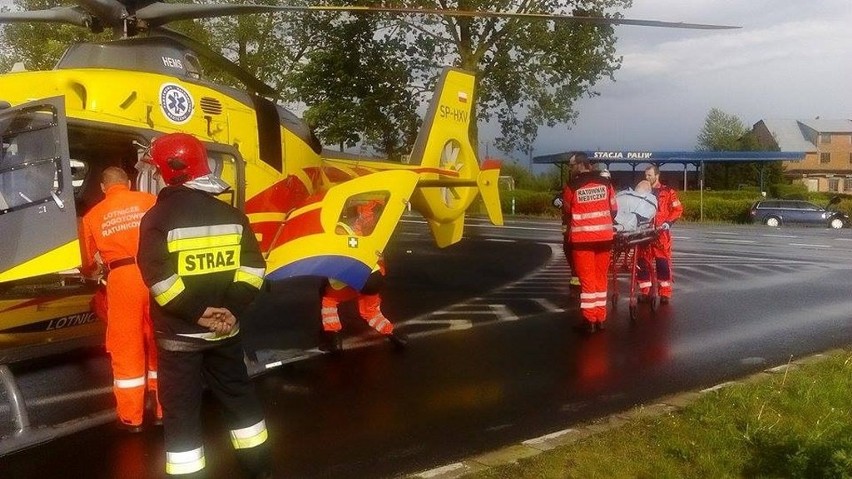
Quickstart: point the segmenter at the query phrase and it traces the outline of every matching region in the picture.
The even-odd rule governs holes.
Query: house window
[[[852,191],[852,178],[845,178],[844,181],[844,192],[848,192]]]
[[[820,136],[820,143],[826,144],[830,144],[831,142],[831,134],[829,133],[821,133]]]
[[[840,191],[839,186],[840,188],[840,182],[839,178],[830,178],[828,179],[829,187],[829,191],[838,192]]]
[[[830,162],[830,153],[828,152],[822,152],[824,153],[820,153],[820,163],[822,164],[826,164]]]

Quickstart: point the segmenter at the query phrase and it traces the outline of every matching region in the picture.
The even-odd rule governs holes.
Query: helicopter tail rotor
[[[443,247],[454,243],[461,239],[466,211],[480,193],[492,223],[500,225],[503,221],[497,185],[500,163],[492,160],[487,160],[480,164],[468,134],[474,100],[474,75],[466,71],[448,67],[444,69],[412,152],[410,164],[420,164],[418,186],[411,198],[411,203],[428,221],[438,246]]]

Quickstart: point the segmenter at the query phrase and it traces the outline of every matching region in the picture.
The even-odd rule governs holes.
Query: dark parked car
[[[762,200],[754,203],[749,211],[753,223],[760,223],[775,227],[785,224],[794,224],[823,226],[838,229],[848,224],[849,219],[847,215],[841,212],[827,209],[806,201],[794,200]],[[830,201],[828,206],[838,203],[840,198],[835,197]]]

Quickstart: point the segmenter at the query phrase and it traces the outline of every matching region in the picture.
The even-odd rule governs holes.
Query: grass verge
[[[682,409],[659,415],[632,420],[621,426],[504,466],[495,467],[465,477],[471,479],[502,478],[852,478],[852,350],[847,349],[829,354],[817,361],[804,361],[774,374],[761,374],[744,381],[706,393]]]

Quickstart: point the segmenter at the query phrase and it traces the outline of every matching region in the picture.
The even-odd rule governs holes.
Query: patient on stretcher
[[[628,233],[651,228],[653,224],[653,219],[656,214],[658,205],[657,200],[652,191],[650,183],[646,180],[642,180],[636,185],[635,189],[629,189],[621,191],[616,194],[616,199],[618,207],[618,211],[615,221],[614,227],[616,232],[621,233]]]

